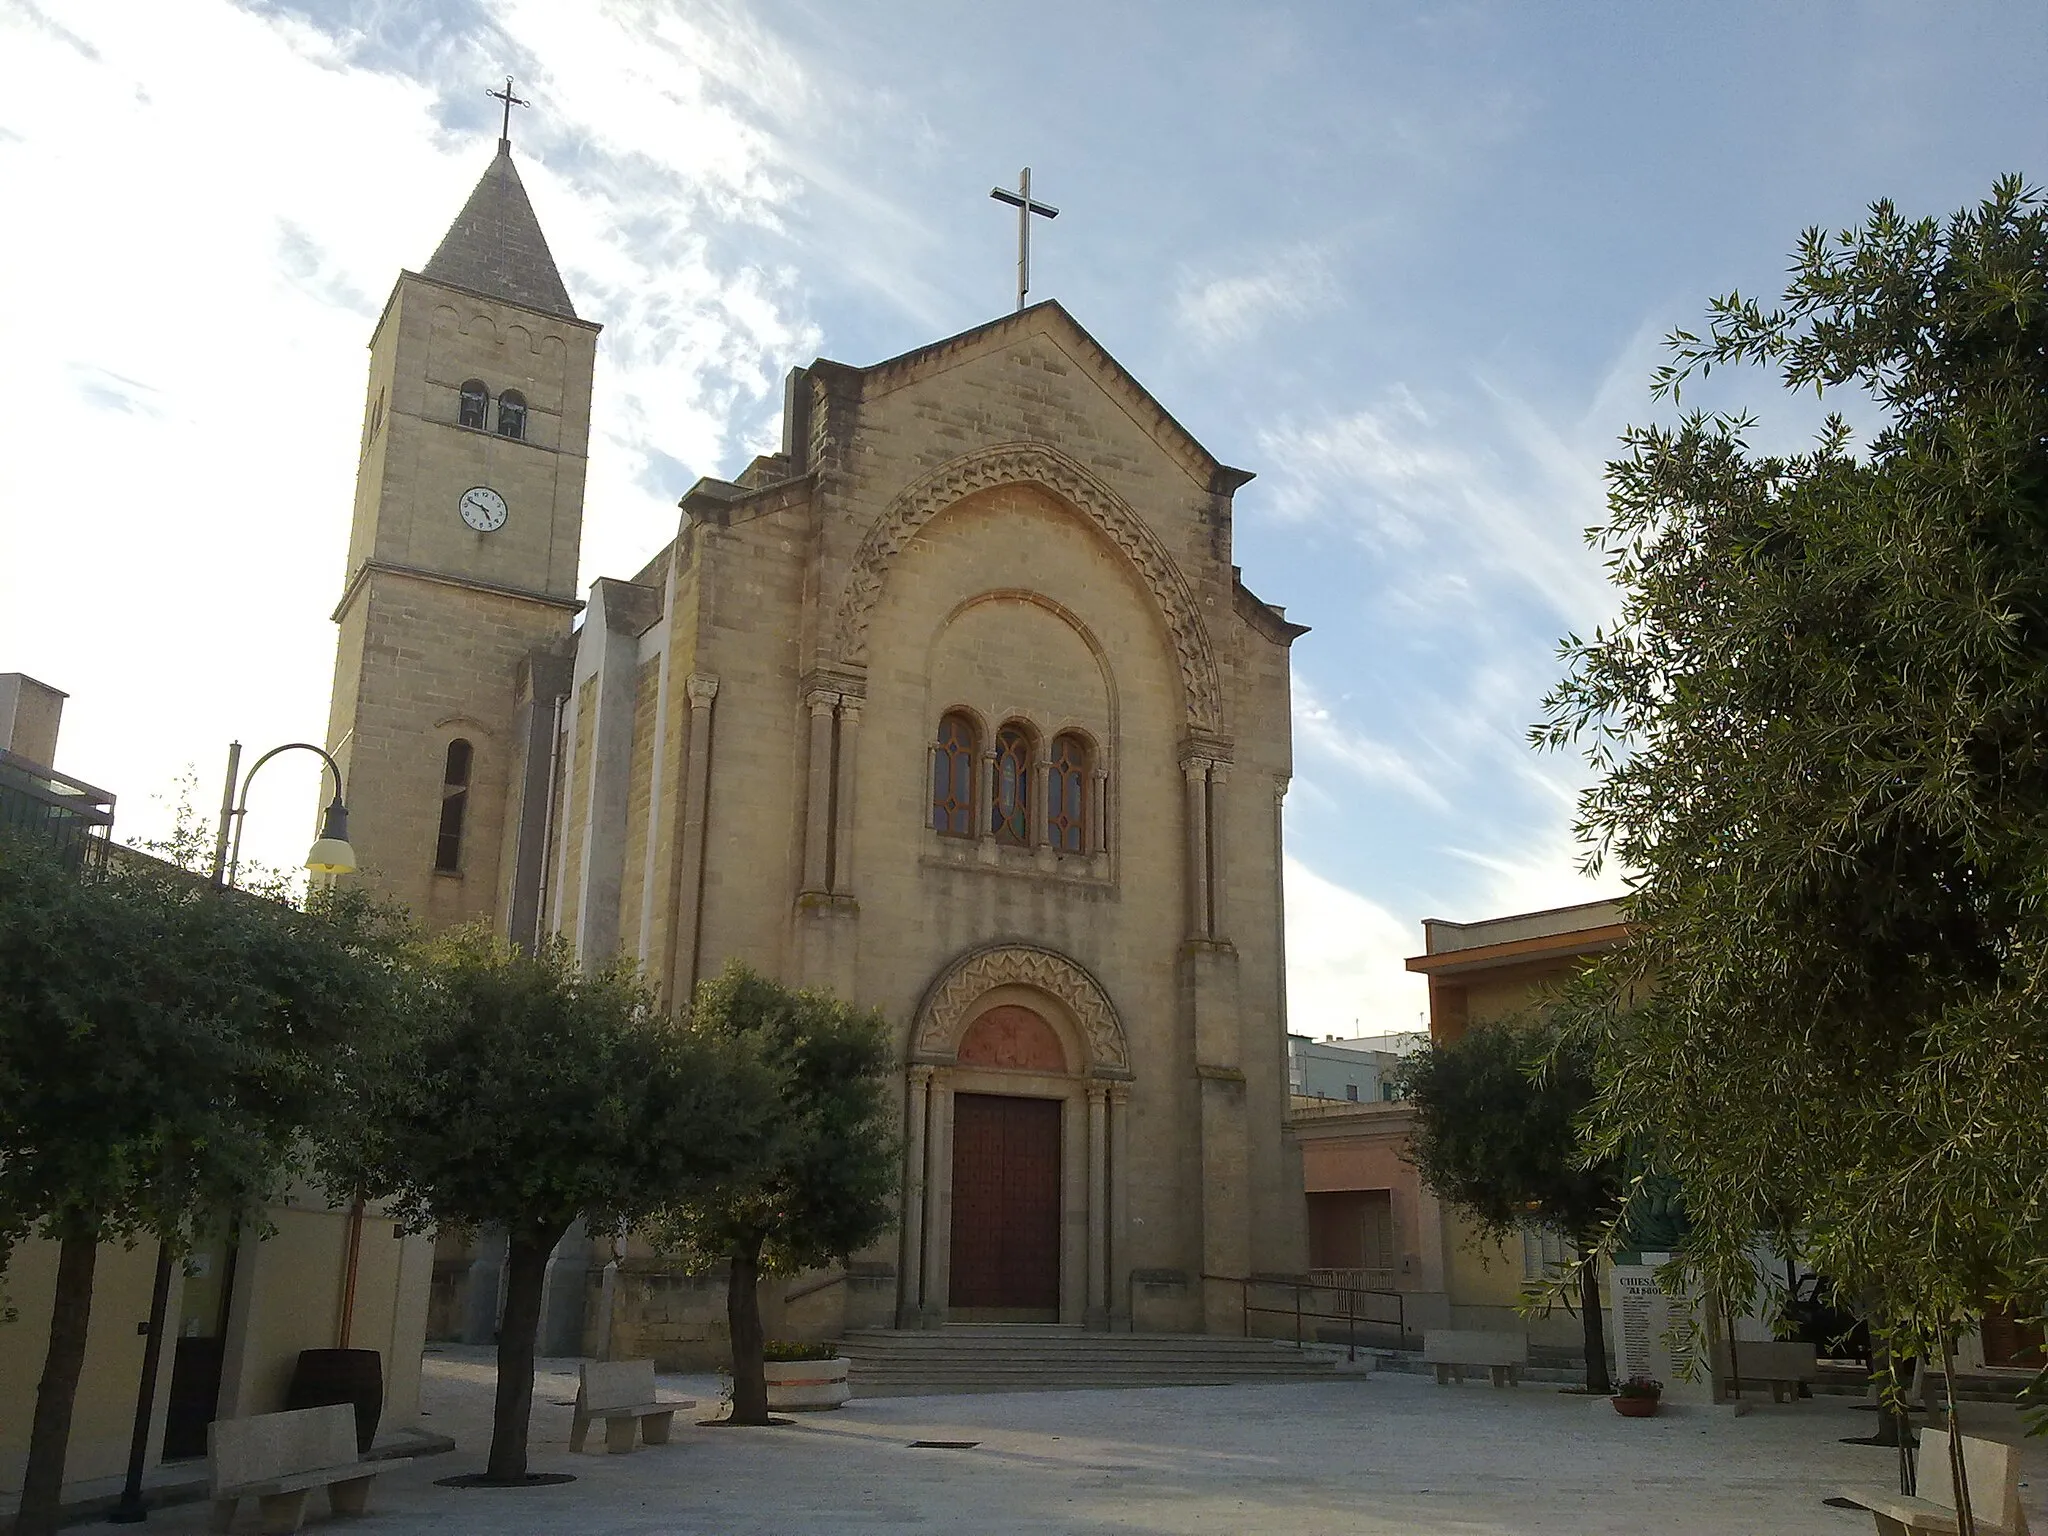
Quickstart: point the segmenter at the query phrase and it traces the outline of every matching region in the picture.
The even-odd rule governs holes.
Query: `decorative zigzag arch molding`
[[[1213,734],[1221,730],[1220,686],[1213,650],[1193,594],[1169,552],[1129,505],[1082,467],[1041,444],[1011,444],[982,450],[942,466],[901,492],[867,532],[850,570],[837,621],[836,654],[849,667],[866,667],[869,625],[889,567],[929,519],[969,494],[1006,485],[1033,484],[1049,491],[1095,523],[1122,553],[1151,594],[1166,623],[1180,670],[1188,728]]]
[[[942,969],[920,1004],[913,1032],[913,1059],[939,1063],[954,1061],[967,1013],[974,1003],[995,988],[1015,985],[1036,989],[1060,1002],[1079,1025],[1089,1053],[1087,1075],[1128,1079],[1131,1075],[1128,1040],[1118,1014],[1100,983],[1081,965],[1058,952],[1030,944],[998,943],[967,952]]]

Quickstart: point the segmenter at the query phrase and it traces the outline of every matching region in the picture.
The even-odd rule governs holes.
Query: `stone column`
[[[1132,1266],[1129,1231],[1129,1189],[1131,1181],[1129,1143],[1130,1089],[1122,1084],[1111,1086],[1108,1095],[1109,1139],[1109,1225],[1106,1273],[1112,1329],[1127,1331],[1132,1327],[1129,1305],[1129,1272]]]
[[[1209,934],[1216,940],[1227,941],[1230,931],[1227,897],[1227,843],[1226,788],[1229,772],[1229,763],[1212,760],[1208,773]]]
[[[1084,1327],[1092,1331],[1104,1331],[1110,1326],[1107,1302],[1109,1213],[1108,1208],[1108,1090],[1105,1084],[1090,1083],[1087,1087],[1088,1143],[1087,1277]]]
[[[981,769],[981,800],[975,811],[978,818],[976,837],[984,841],[993,840],[996,799],[996,752],[991,748],[984,752]]]
[[[1208,873],[1209,869],[1207,796],[1207,760],[1197,757],[1183,759],[1186,833],[1186,926],[1188,939],[1205,939],[1209,937],[1208,917],[1209,909]]]
[[[678,854],[671,951],[669,1001],[673,1007],[686,1004],[692,996],[698,964],[710,760],[710,736],[713,706],[720,685],[716,677],[693,674],[685,680],[690,713],[684,772],[684,802]]]
[[[1030,770],[1027,812],[1027,843],[1034,848],[1045,846],[1049,840],[1049,788],[1050,766],[1046,744],[1042,740],[1034,747]]]
[[[927,1115],[921,1322],[926,1329],[943,1326],[948,1308],[951,1205],[953,1094],[949,1072],[935,1068],[931,1074],[929,1111]]]
[[[820,895],[828,890],[831,795],[833,779],[832,748],[833,717],[838,698],[836,692],[815,689],[805,697],[810,713],[806,833],[805,837],[803,891]]]
[[[1108,847],[1107,822],[1108,812],[1107,789],[1107,770],[1097,767],[1091,777],[1089,810],[1090,814],[1088,844],[1090,852],[1106,852]]]
[[[933,1069],[915,1064],[909,1068],[906,1105],[906,1147],[896,1325],[900,1328],[917,1327],[921,1315],[924,1244],[927,1144],[927,1102]]]
[[[853,834],[855,777],[858,739],[862,701],[858,696],[843,693],[840,698],[837,749],[836,813],[831,880],[833,893],[851,895],[853,887]]]

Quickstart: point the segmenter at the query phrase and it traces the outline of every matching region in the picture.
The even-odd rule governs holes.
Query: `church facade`
[[[867,1284],[834,1322],[1060,1321],[1095,1328],[1238,1329],[1242,1277],[1305,1267],[1299,1151],[1288,1138],[1280,804],[1290,775],[1289,646],[1303,630],[1246,589],[1231,562],[1232,496],[1251,476],[1217,461],[1056,303],[1041,304],[871,367],[817,361],[789,373],[780,451],[688,491],[669,539],[637,571],[575,587],[597,326],[576,317],[504,145],[428,266],[401,276],[375,336],[328,744],[345,766],[360,874],[437,924],[487,918],[521,943],[562,933],[587,957],[632,956],[673,1006],[729,958],[882,1011],[895,1028],[904,1157],[899,1230],[856,1264]]]

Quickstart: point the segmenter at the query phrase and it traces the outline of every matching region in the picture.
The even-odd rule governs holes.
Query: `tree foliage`
[[[1631,875],[1633,937],[1586,996],[1608,1004],[1599,1037],[1596,1150],[1638,1145],[1682,1184],[1693,1229],[1686,1262],[1722,1294],[1747,1295],[1754,1235],[1800,1233],[1813,1262],[1864,1299],[1880,1326],[1932,1341],[1994,1301],[2038,1296],[2027,1262],[2047,1250],[2048,1127],[2038,1113],[2048,1081],[2048,483],[2048,222],[2040,196],[2007,177],[1984,203],[1940,224],[1877,203],[1860,229],[1805,234],[1776,307],[1734,295],[1713,302],[1706,336],[1677,332],[1656,390],[1674,399],[1693,378],[1734,363],[1774,366],[1788,390],[1852,391],[1883,421],[1863,447],[1838,415],[1800,455],[1756,451],[1751,417],[1690,413],[1673,426],[1633,427],[1609,473],[1609,519],[1592,537],[1623,597],[1615,624],[1563,648],[1568,665],[1537,739],[1585,746],[1601,777],[1581,802],[1581,835]]]
[[[421,985],[385,1034],[375,1067],[356,1078],[355,1134],[338,1138],[327,1152],[331,1179],[386,1201],[411,1226],[502,1227],[509,1239],[507,1283],[500,1333],[496,1416],[486,1478],[507,1483],[524,1480],[540,1304],[548,1257],[579,1216],[595,1230],[618,1230],[729,1176],[766,1134],[773,1101],[769,1075],[735,1043],[680,1029],[660,1013],[634,971],[621,964],[585,974],[562,941],[529,954],[478,928],[445,935],[420,951]]]
[[[1487,1239],[1516,1240],[1528,1223],[1546,1227],[1577,1247],[1580,1257],[1573,1270],[1585,1333],[1587,1389],[1604,1393],[1609,1387],[1597,1268],[1602,1235],[1620,1214],[1625,1179],[1619,1158],[1611,1155],[1589,1162],[1582,1153],[1579,1123],[1594,1101],[1591,1050],[1559,1038],[1545,1015],[1525,1014],[1475,1027],[1453,1042],[1428,1044],[1402,1065],[1402,1083],[1417,1116],[1408,1154],[1431,1191],[1470,1216]]]
[[[301,1162],[302,1134],[332,1108],[336,1056],[377,1012],[393,981],[377,912],[359,900],[322,901],[308,912],[208,885],[156,862],[120,856],[100,874],[66,867],[38,838],[0,837],[0,1262],[11,1244],[33,1233],[58,1241],[61,1274],[23,1488],[23,1531],[53,1528],[99,1243],[153,1238],[176,1251],[259,1203]]]
[[[698,1263],[728,1265],[728,1318],[732,1343],[735,1423],[768,1422],[757,1283],[762,1275],[793,1273],[843,1259],[891,1229],[899,1148],[887,1115],[888,1031],[882,1016],[816,992],[790,990],[733,961],[717,977],[700,984],[690,1019],[691,1033],[705,1040],[733,1042],[756,1054],[775,1076],[777,1104],[773,1135],[758,1146],[737,1179],[667,1211],[658,1231],[667,1244]]]

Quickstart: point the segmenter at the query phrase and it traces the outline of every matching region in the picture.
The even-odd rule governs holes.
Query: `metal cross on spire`
[[[1030,284],[1030,220],[1033,214],[1054,219],[1058,214],[1057,208],[1033,200],[1031,196],[1031,170],[1026,166],[1020,173],[1019,188],[1014,192],[1000,187],[992,188],[991,198],[1018,208],[1019,238],[1017,308],[1020,312],[1025,306]]]
[[[487,96],[500,101],[504,104],[500,148],[509,150],[509,134],[510,112],[513,106],[527,107],[532,104],[527,100],[516,96],[513,92],[513,76],[507,75],[503,89],[486,91]]]

